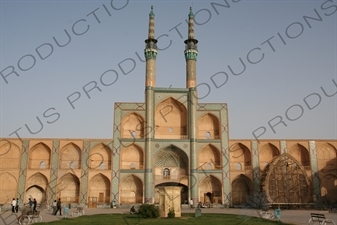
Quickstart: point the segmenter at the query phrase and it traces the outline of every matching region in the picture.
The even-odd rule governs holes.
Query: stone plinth
[[[160,199],[159,203],[160,209],[160,216],[163,217],[168,217],[168,213],[171,208],[173,208],[175,213],[175,217],[181,217],[181,187],[178,187],[171,186],[167,187],[163,187],[159,188],[160,194]]]

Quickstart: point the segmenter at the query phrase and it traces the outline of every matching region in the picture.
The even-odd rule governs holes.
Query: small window
[[[73,162],[71,162],[69,166],[72,170],[73,169],[75,168],[75,163]]]
[[[211,137],[211,135],[209,131],[207,131],[206,134],[206,139],[210,139]]]
[[[45,162],[43,161],[41,161],[40,165],[40,169],[45,169],[46,167]]]
[[[131,169],[136,169],[136,167],[135,163],[131,163],[130,166]]]
[[[211,170],[212,169],[212,165],[209,163],[207,163],[206,166],[206,170]]]
[[[133,138],[136,138],[137,133],[135,132],[137,131],[132,131],[131,134]]]
[[[242,165],[239,163],[237,163],[235,167],[237,171],[243,170],[242,169]]]
[[[173,128],[171,126],[169,129],[169,133],[172,133],[173,132]]]
[[[165,179],[169,179],[170,177],[170,170],[167,168],[166,167],[163,171],[163,178]]]
[[[100,170],[104,170],[105,168],[104,162],[101,162],[99,166]]]

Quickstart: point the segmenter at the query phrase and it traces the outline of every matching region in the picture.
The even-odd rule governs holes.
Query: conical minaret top
[[[198,40],[194,39],[194,15],[192,11],[192,7],[190,7],[190,11],[188,17],[189,17],[188,30],[188,39],[184,41],[185,45],[185,51],[184,51],[186,62],[186,87],[189,88],[196,87],[196,62],[198,54],[197,46]]]
[[[156,81],[156,65],[157,47],[156,45],[157,41],[154,36],[155,31],[154,26],[154,17],[153,6],[151,6],[151,10],[149,16],[149,22],[148,37],[145,41],[146,44],[144,52],[146,60],[146,81],[145,83],[146,87],[155,87]]]

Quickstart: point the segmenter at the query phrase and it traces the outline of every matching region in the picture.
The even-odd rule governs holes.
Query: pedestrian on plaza
[[[194,208],[193,207],[193,201],[194,200],[190,199],[190,209]]]
[[[54,212],[56,212],[57,208],[57,202],[55,199],[54,202],[52,204],[53,212],[52,213],[53,215],[57,213]]]
[[[11,204],[12,208],[12,213],[15,213],[16,201],[14,197]]]
[[[19,199],[17,197],[15,209],[16,213],[18,213],[19,205]]]
[[[54,215],[56,215],[59,210],[60,212],[60,216],[62,216],[61,213],[61,201],[59,197],[59,200],[57,202],[57,207],[56,211]]]
[[[34,197],[33,204],[33,213],[37,212],[36,208],[37,206],[37,202],[35,198]]]
[[[33,200],[32,202],[31,198],[29,198],[28,201],[29,206],[31,210],[32,213],[33,211]]]

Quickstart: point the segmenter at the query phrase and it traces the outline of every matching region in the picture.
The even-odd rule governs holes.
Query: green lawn
[[[271,224],[285,225],[285,223],[274,221],[264,220],[259,218],[246,216],[237,215],[215,214],[204,214],[200,217],[194,217],[194,214],[182,214],[182,217],[178,218],[168,218],[146,219],[138,217],[138,215],[122,214],[101,214],[103,215],[83,216],[75,218],[64,219],[47,223],[34,223],[37,225],[47,224],[56,225],[97,225],[103,225],[107,224],[112,225],[147,225],[151,224],[170,225],[188,225],[186,224],[195,225],[237,225],[241,224],[254,225],[273,225]]]

